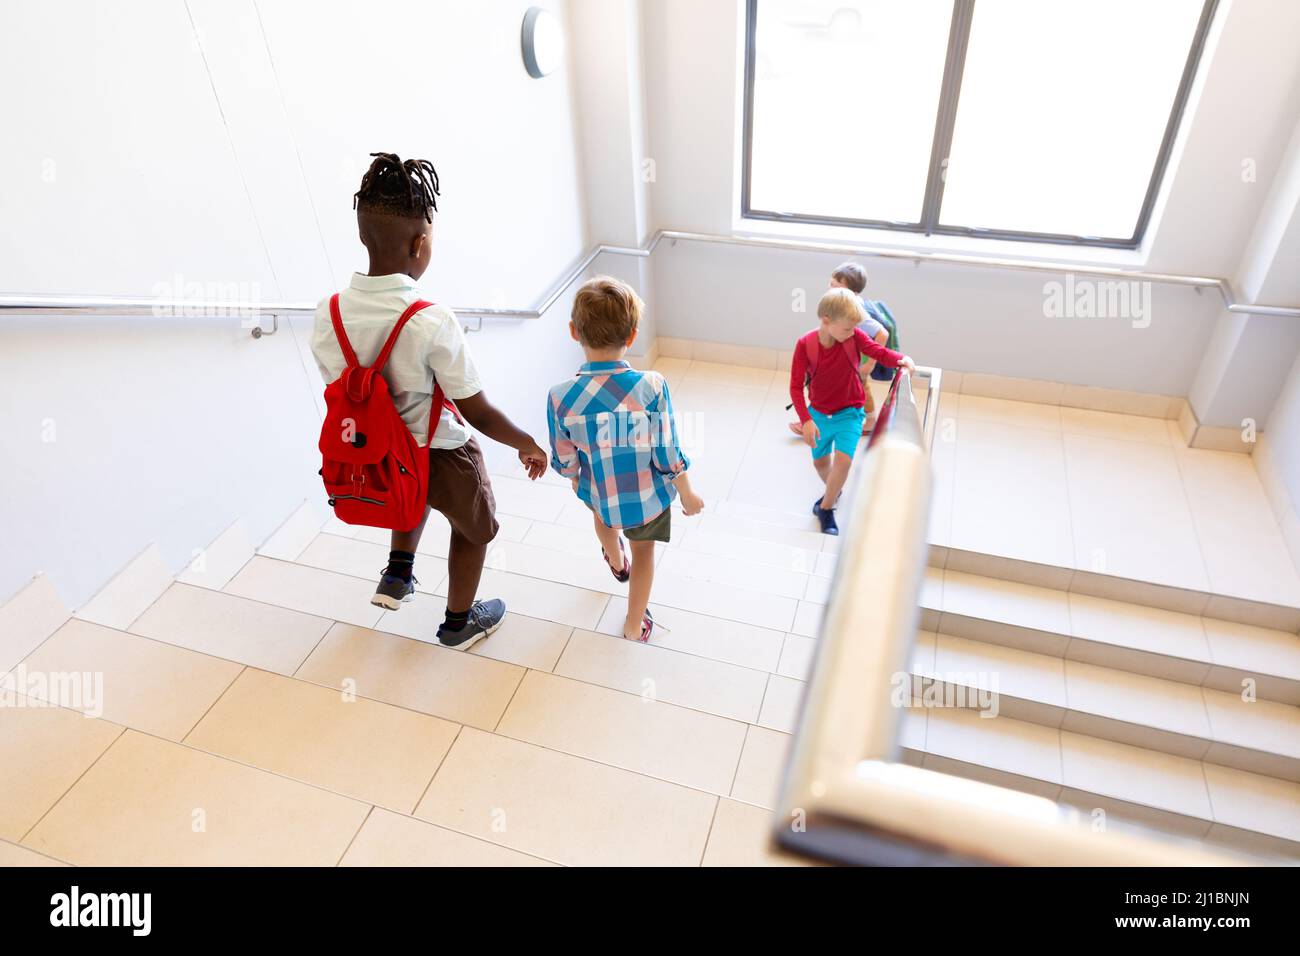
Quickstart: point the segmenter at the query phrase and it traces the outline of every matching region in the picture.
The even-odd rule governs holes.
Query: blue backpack
[[[868,313],[885,328],[888,334],[886,346],[893,351],[900,351],[896,322],[882,300],[870,300],[863,298],[862,302]],[[877,362],[870,374],[874,380],[888,382],[893,380],[895,371]]]

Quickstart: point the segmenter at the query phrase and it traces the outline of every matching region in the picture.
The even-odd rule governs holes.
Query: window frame
[[[1168,166],[1220,0],[1204,0],[1133,233],[1130,237],[1103,237],[944,225],[939,223],[944,187],[944,165],[951,149],[974,10],[977,0],[954,0],[942,83],[920,220],[914,223],[757,209],[751,203],[751,173],[753,158],[753,122],[758,0],[746,0],[741,181],[741,217],[747,219],[895,231],[906,233],[1133,250],[1138,248],[1145,237]]]

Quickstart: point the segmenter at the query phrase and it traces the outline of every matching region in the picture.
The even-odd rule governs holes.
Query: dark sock
[[[461,612],[453,612],[448,609],[445,615],[443,630],[459,631],[466,625],[469,615],[469,611]]]
[[[412,577],[415,554],[411,552],[392,550],[390,554],[389,561],[384,573],[400,578],[408,583]]]

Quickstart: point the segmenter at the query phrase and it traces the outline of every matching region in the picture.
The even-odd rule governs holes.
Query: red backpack
[[[324,459],[320,472],[335,515],[344,523],[405,531],[416,528],[424,517],[427,500],[429,465],[428,450],[420,446],[396,410],[387,383],[381,374],[399,335],[409,318],[432,303],[420,300],[409,306],[401,315],[372,366],[361,367],[345,332],[339,308],[338,293],[329,301],[333,328],[347,364],[342,374],[324,390],[327,410],[318,445]],[[428,435],[432,440],[443,406],[456,410],[435,381]]]

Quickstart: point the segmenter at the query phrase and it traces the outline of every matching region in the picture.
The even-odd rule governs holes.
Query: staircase
[[[624,591],[601,561],[585,509],[561,480],[495,475],[501,534],[490,550],[481,592],[506,599],[511,615],[500,631],[465,654],[432,643],[446,588],[446,527],[435,514],[420,547],[417,600],[394,613],[367,603],[388,551],[384,534],[342,526],[306,503],[257,549],[238,521],[176,577],[154,549],[147,550],[74,615],[60,605],[49,579],[39,578],[0,608],[0,670],[22,675],[100,674],[104,691],[94,700],[30,707],[54,692],[25,683],[15,706],[0,709],[0,757],[17,783],[0,794],[0,864],[588,865],[592,864],[745,865],[801,862],[768,849],[771,809],[813,654],[840,541],[817,534],[812,517],[714,495],[699,517],[674,516],[673,543],[659,548],[653,610],[668,630],[650,647],[619,640]],[[990,559],[980,575],[939,547],[927,576],[900,739],[905,761],[1075,804],[1099,822],[1136,822],[1237,852],[1300,860],[1300,638],[1294,633],[1020,582],[1016,569]],[[757,402],[780,421],[780,372],[763,380]],[[981,692],[996,691],[996,719],[980,715]],[[760,387],[751,368],[736,389]],[[673,383],[679,411],[690,394]],[[922,706],[956,698],[971,706]]]

